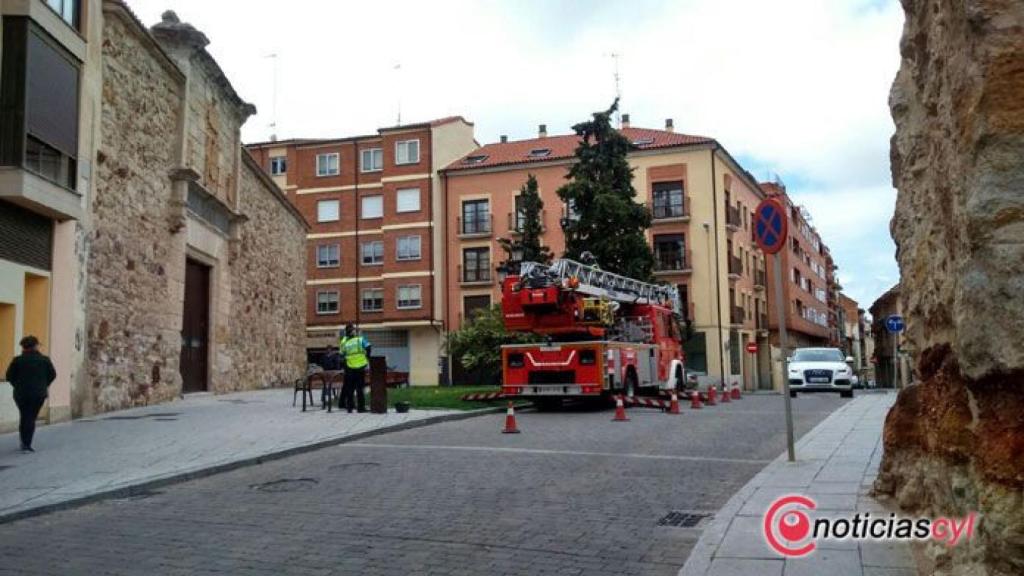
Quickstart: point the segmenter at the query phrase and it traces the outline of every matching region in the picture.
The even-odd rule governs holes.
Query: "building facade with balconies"
[[[763,196],[756,182],[719,143],[710,138],[676,133],[670,119],[662,131],[630,127],[629,116],[623,115],[621,132],[635,145],[628,158],[633,170],[636,199],[651,208],[653,220],[647,236],[655,256],[656,280],[677,285],[684,303],[683,314],[694,330],[686,345],[688,366],[718,379],[742,383],[746,388],[769,387],[767,355],[746,353],[746,343],[760,343],[759,350],[767,349],[766,293],[764,259],[753,243],[753,210]],[[549,135],[542,124],[536,138],[514,141],[505,139],[472,150],[442,171],[445,197],[446,328],[456,331],[474,311],[500,301],[500,280],[496,265],[507,258],[497,239],[515,237],[521,221],[517,197],[529,174],[535,175],[543,203],[541,240],[557,258],[564,252],[565,241],[560,221],[572,217],[572,210],[557,197],[556,190],[563,185],[579,139],[574,135]]]
[[[435,247],[443,245],[443,207],[438,170],[476,147],[472,124],[457,116],[433,121],[379,129],[376,134],[324,140],[292,140],[249,144],[248,151],[282,188],[310,225],[306,249],[307,344],[310,360],[315,361],[328,344],[337,344],[338,333],[349,322],[359,325],[374,346],[374,353],[386,356],[390,370],[407,373],[413,385],[436,385],[439,381],[438,365],[442,343],[444,286],[440,279],[443,253]],[[490,222],[472,220],[471,230],[490,229]]]

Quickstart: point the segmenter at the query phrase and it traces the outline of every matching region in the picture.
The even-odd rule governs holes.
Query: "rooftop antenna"
[[[271,130],[270,141],[277,141],[277,115],[278,83],[278,55],[275,51],[265,57],[272,60],[272,100],[271,121],[268,126]]]
[[[620,102],[615,114],[616,127],[621,128],[621,110],[622,106],[621,101],[621,89],[619,65],[620,53],[612,52],[609,56],[613,59],[614,65],[614,70],[613,75],[614,79],[616,100]]]
[[[400,75],[401,71],[401,62],[396,62],[391,69],[395,70],[396,81],[397,107],[397,116],[396,125],[401,126],[401,96],[402,92],[401,87],[401,79]]]

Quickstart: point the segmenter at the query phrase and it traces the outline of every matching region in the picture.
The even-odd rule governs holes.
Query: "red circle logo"
[[[763,523],[764,536],[769,546],[779,554],[789,557],[800,557],[809,554],[816,549],[816,543],[811,539],[812,533],[810,519],[805,510],[816,510],[816,503],[810,498],[799,495],[786,495],[774,501],[764,516]]]

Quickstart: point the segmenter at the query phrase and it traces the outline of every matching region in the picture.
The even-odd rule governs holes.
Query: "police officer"
[[[355,392],[358,403],[358,413],[366,412],[364,394],[365,378],[371,350],[371,344],[362,336],[357,334],[354,326],[350,323],[345,326],[345,335],[340,342],[340,350],[345,362],[345,372],[342,393],[342,399],[348,412],[352,412],[354,407],[353,394]]]
[[[57,378],[54,366],[48,357],[38,351],[39,340],[33,336],[26,336],[19,342],[23,353],[13,359],[6,371],[6,379],[14,388],[13,397],[21,415],[19,428],[22,451],[26,453],[34,452],[31,446],[35,429],[35,424],[38,414],[48,395],[48,386]]]

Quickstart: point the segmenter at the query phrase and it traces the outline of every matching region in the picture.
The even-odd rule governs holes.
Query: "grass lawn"
[[[435,408],[466,410],[503,405],[501,401],[483,402],[476,402],[462,401],[461,397],[466,394],[496,392],[500,391],[500,387],[494,386],[462,386],[444,387],[428,386],[419,387],[413,386],[406,388],[392,388],[388,390],[388,401],[389,407],[393,407],[396,402],[406,401],[411,404],[412,409]]]

